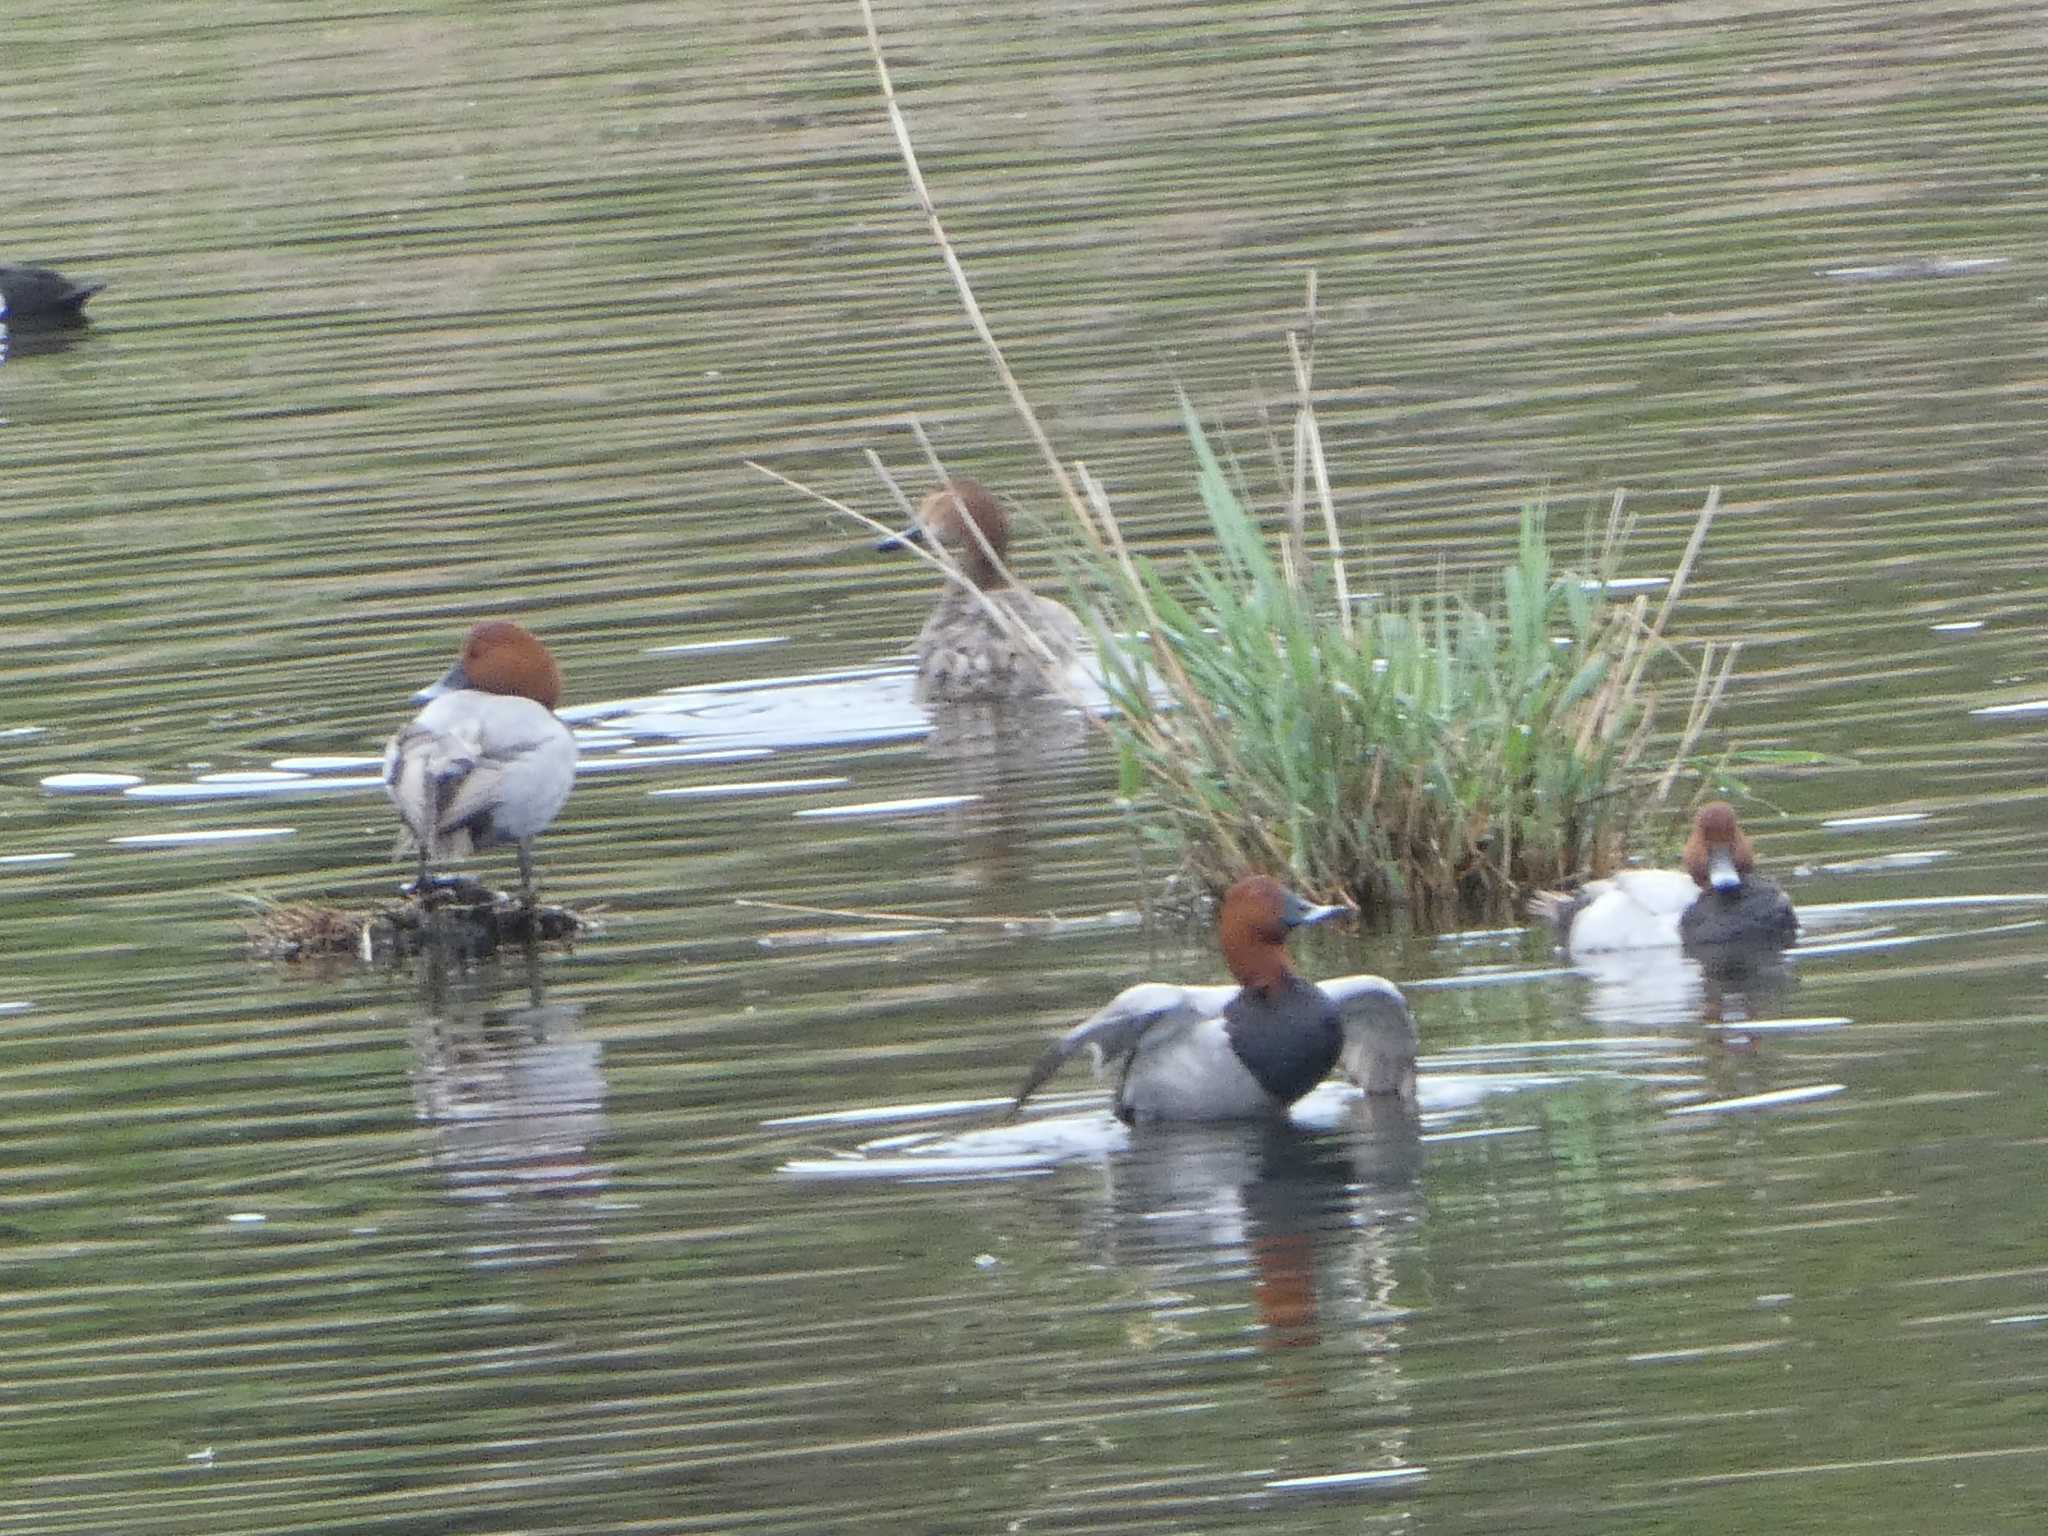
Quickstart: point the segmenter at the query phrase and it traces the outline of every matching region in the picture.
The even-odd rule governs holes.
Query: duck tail
[[[386,775],[386,787],[404,825],[397,850],[400,854],[423,849],[429,864],[444,858],[463,858],[474,852],[478,838],[466,819],[448,824],[451,806],[475,760],[464,744],[423,732],[405,732],[393,743]]]
[[[426,840],[426,855],[429,863],[467,858],[476,852],[476,840],[471,828],[465,825],[442,831]],[[408,858],[418,855],[423,841],[411,826],[407,825],[399,834],[392,851],[392,858]]]
[[[1525,906],[1526,915],[1532,920],[1560,928],[1568,927],[1571,919],[1582,903],[1577,893],[1544,889],[1530,895]]]

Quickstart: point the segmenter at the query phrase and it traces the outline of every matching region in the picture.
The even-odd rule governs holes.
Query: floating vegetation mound
[[[259,958],[292,962],[344,956],[375,964],[393,963],[435,948],[461,959],[485,958],[503,948],[549,943],[570,944],[589,928],[586,920],[568,909],[544,905],[529,906],[517,896],[492,889],[473,879],[443,879],[400,903],[374,912],[354,912],[312,903],[258,903],[255,914],[245,925],[251,952]]]

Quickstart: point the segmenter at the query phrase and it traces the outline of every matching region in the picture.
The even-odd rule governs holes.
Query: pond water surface
[[[1575,974],[1525,935],[1312,935],[1303,963],[1415,981],[1428,1108],[1419,1134],[1328,1102],[1294,1131],[1113,1132],[1081,1072],[992,1151],[985,1115],[917,1111],[1005,1094],[1053,1034],[1139,976],[1214,979],[1208,946],[1138,919],[1165,871],[1138,856],[1102,741],[1068,722],[984,721],[929,737],[898,663],[932,595],[927,573],[741,464],[755,458],[889,517],[860,449],[922,483],[913,412],[944,456],[1038,511],[1019,564],[1047,583],[1066,527],[909,198],[852,5],[49,5],[9,15],[7,259],[107,279],[91,328],[0,363],[0,670],[0,1528],[9,1532],[1806,1531],[2034,1529],[2048,1508],[2045,900],[2044,201],[2038,7],[1570,4],[883,7],[880,23],[927,176],[1010,359],[1064,451],[1104,480],[1139,543],[1165,555],[1202,537],[1174,390],[1185,387],[1275,507],[1261,407],[1284,418],[1305,273],[1318,274],[1317,401],[1359,590],[1497,565],[1524,497],[1547,493],[1559,528],[1630,489],[1633,575],[1668,572],[1710,483],[1725,499],[1676,633],[1746,646],[1708,750],[1806,749],[1826,765],[1751,775],[1750,830],[1812,919],[1785,977],[1726,996],[1688,969]],[[406,875],[372,761],[475,617],[523,618],[561,656],[592,763],[539,856],[546,894],[598,920],[580,945],[478,969],[276,966],[247,957],[241,926],[258,901],[372,906]],[[144,793],[54,794],[46,778],[132,774]],[[282,796],[205,775],[308,773]]]

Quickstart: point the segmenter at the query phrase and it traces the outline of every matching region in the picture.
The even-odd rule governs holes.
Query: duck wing
[[[1609,877],[1609,884],[1632,906],[1655,917],[1675,920],[1696,902],[1701,889],[1690,875],[1682,871],[1647,869],[1621,870]]]
[[[504,802],[507,773],[515,759],[503,751],[481,747],[444,761],[443,770],[434,780],[435,808],[433,825],[437,834],[444,836],[471,825],[480,833],[489,825]]]
[[[455,854],[471,851],[454,840],[463,835],[475,846],[499,838],[517,842],[545,828],[566,798],[577,758],[572,734],[543,706],[522,698],[480,695],[464,689],[437,699],[389,743],[384,782],[413,834],[433,849],[444,837]]]
[[[465,800],[483,750],[479,732],[472,723],[439,728],[416,721],[392,738],[386,749],[384,775],[386,788],[413,837],[431,854],[438,853],[441,835],[459,825],[464,816],[448,814]],[[474,801],[464,806],[464,814],[474,813]]]
[[[1418,1031],[1404,996],[1395,984],[1377,975],[1363,974],[1323,980],[1317,984],[1336,1006],[1345,1038],[1338,1061],[1346,1076],[1369,1094],[1390,1094],[1412,1100],[1415,1094]]]
[[[1140,983],[1124,990],[1106,1006],[1048,1046],[1015,1095],[1011,1113],[1017,1113],[1027,1098],[1077,1054],[1091,1052],[1098,1071],[1127,1059],[1142,1049],[1156,1049],[1205,1021],[1217,1017],[1239,988],[1225,985],[1191,987],[1167,983]]]

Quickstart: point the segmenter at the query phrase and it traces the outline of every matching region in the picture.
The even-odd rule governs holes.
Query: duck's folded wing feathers
[[[1167,983],[1141,983],[1126,989],[1099,1011],[1048,1046],[1015,1095],[1011,1113],[1076,1055],[1086,1050],[1094,1056],[1098,1069],[1126,1058],[1161,1037],[1170,1036],[1216,1014],[1236,987],[1189,987]]]
[[[459,774],[452,773],[441,781],[439,801],[436,810],[436,830],[445,833],[465,825],[475,818],[488,815],[502,799],[507,764],[501,756],[479,755],[465,764]]]
[[[414,725],[397,734],[387,746],[384,775],[388,791],[414,836],[431,843],[439,833],[460,822],[448,815],[451,805],[462,797],[465,787],[473,782],[482,747],[473,733],[426,730]]]
[[[1338,1008],[1344,1039],[1338,1063],[1347,1077],[1368,1093],[1414,1097],[1418,1035],[1413,1016],[1399,987],[1380,976],[1365,974],[1323,980],[1318,985]]]
[[[1700,888],[1685,871],[1651,869],[1629,869],[1615,872],[1606,883],[1609,888],[1620,893],[1630,904],[1653,916],[1676,918],[1691,906],[1700,894]]]

